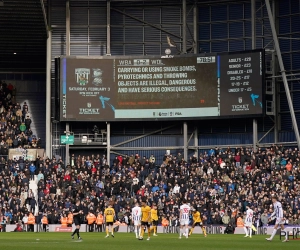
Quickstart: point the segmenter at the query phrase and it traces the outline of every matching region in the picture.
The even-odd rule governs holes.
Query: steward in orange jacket
[[[48,219],[46,215],[44,215],[41,220],[41,222],[43,226],[43,231],[46,232],[47,230],[47,225],[49,224]]]
[[[67,224],[68,218],[67,219],[66,214],[63,214],[63,217],[61,217],[60,222],[61,222],[61,226],[63,227],[67,227],[68,223]]]
[[[28,232],[34,232],[35,218],[33,214],[31,213],[29,213],[28,220],[28,224],[27,222],[28,226]]]
[[[237,227],[244,227],[244,224],[243,219],[240,215],[237,219],[237,225],[236,223]]]
[[[162,221],[163,230],[166,234],[168,231],[169,222],[167,218],[163,217],[162,220]]]
[[[169,224],[169,222],[164,216],[162,220],[162,225],[163,227],[167,227]]]
[[[91,210],[86,217],[88,224],[89,228],[89,232],[93,232],[94,230],[94,224],[96,220],[96,217],[92,212]]]
[[[102,213],[103,212],[100,212],[97,217],[96,220],[97,229],[96,227],[97,231],[98,232],[102,232],[103,223],[104,221],[104,217]]]
[[[72,227],[73,221],[73,215],[70,211],[67,218],[67,225],[68,227]]]

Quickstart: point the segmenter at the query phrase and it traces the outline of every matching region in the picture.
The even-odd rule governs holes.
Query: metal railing
[[[104,145],[106,145],[107,141],[107,133],[105,132],[101,133],[94,133],[96,134],[85,133],[73,134],[74,136],[74,144],[87,144],[87,145],[91,144],[100,143]]]

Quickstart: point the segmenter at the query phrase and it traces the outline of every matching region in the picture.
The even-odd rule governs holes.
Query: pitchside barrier
[[[277,234],[280,235],[280,238],[285,236],[287,230],[289,233],[289,238],[300,239],[300,226],[285,226],[285,231],[278,230]],[[46,227],[46,232],[72,232],[75,228],[75,224],[71,227],[63,227],[59,224],[51,224]],[[206,230],[208,234],[224,234],[225,228],[224,224],[219,226],[215,225],[214,226],[210,225],[211,226],[206,226]],[[166,227],[158,226],[157,229],[157,233],[179,233],[179,226],[170,226]],[[134,232],[134,227],[125,225],[114,225],[114,231],[122,233],[129,233]],[[258,230],[254,234],[270,235],[273,231],[273,226],[266,227],[260,227],[256,229]],[[43,232],[43,226],[40,224],[35,224],[34,231],[38,233],[39,232]],[[81,224],[80,232],[89,232],[89,225],[85,224]],[[15,225],[6,225],[5,232],[13,232],[16,227]],[[236,227],[234,234],[245,234],[243,227]],[[203,234],[201,227],[195,227],[193,234]],[[93,226],[93,232],[97,232],[96,224]],[[105,225],[101,227],[103,233],[105,230]]]

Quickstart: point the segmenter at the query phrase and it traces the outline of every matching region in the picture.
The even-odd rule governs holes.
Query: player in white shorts
[[[272,220],[276,219],[275,225],[272,233],[270,237],[265,239],[271,242],[274,237],[276,233],[279,226],[281,227],[281,230],[286,232],[285,239],[283,242],[287,242],[288,240],[288,231],[285,231],[284,229],[284,225],[285,219],[283,213],[282,205],[278,200],[276,196],[273,196],[272,199],[273,204],[273,208],[274,210],[269,219],[269,221]]]
[[[186,205],[186,200],[183,200],[183,204],[180,207],[180,232],[179,239],[181,239],[182,233],[187,239],[188,237],[189,228],[188,227],[189,223],[190,207],[187,203]]]
[[[252,237],[252,233],[253,217],[253,213],[254,213],[252,209],[248,206],[246,206],[247,210],[246,212],[246,216],[244,224],[244,230],[246,234],[244,237],[249,237],[251,238]]]
[[[141,208],[138,203],[135,203],[135,207],[132,208],[132,221],[133,223],[136,236],[136,238],[139,238],[140,233],[141,219]]]

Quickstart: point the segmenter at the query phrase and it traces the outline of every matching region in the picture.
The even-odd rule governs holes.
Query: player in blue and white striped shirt
[[[135,230],[136,238],[138,238],[140,234],[141,218],[141,208],[137,202],[135,205],[136,206],[132,208],[132,221],[134,225]]]
[[[187,203],[187,202],[184,198],[183,203],[180,207],[180,230],[179,239],[181,239],[181,235],[183,234],[187,239],[188,237],[189,228],[188,230],[189,221],[189,217],[191,208],[190,207]]]
[[[272,199],[273,204],[273,208],[274,210],[269,219],[270,220],[274,220],[276,217],[276,220],[274,228],[272,234],[270,238],[266,238],[266,240],[271,241],[274,237],[276,233],[279,226],[281,227],[282,231],[284,231],[284,225],[285,219],[283,213],[282,205],[278,200],[276,196],[273,196]],[[282,242],[287,242],[288,240],[288,231],[286,231],[285,240]]]

